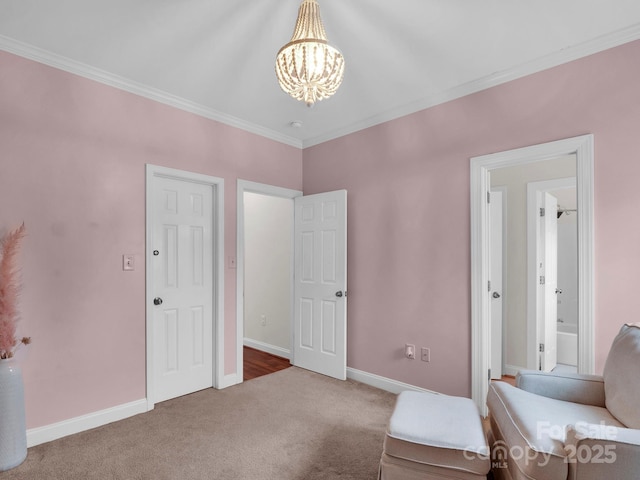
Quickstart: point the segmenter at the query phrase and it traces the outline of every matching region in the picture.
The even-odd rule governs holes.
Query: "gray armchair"
[[[492,382],[487,400],[491,428],[489,434],[493,475],[497,479],[531,480],[557,480],[640,479],[640,324],[624,325],[612,344],[602,376],[570,374],[547,374],[535,371],[521,371],[516,378],[516,388],[504,382]]]

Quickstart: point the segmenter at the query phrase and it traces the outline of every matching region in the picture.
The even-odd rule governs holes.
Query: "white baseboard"
[[[236,385],[242,382],[242,373],[238,374],[235,373],[226,375],[221,379],[220,379],[216,388],[218,389],[222,389]]]
[[[70,435],[98,427],[133,416],[138,414],[147,412],[147,399],[142,399],[136,401],[103,410],[49,425],[27,430],[27,446],[30,447],[58,439]]]
[[[287,359],[291,359],[291,354],[290,350],[286,349],[259,341],[244,337],[243,342],[245,346],[269,353],[276,356],[282,357]]]
[[[406,390],[436,394],[440,394],[440,393],[394,380],[348,367],[347,370],[347,377],[350,379],[378,388],[393,393],[398,394]]]
[[[518,371],[527,369],[525,368],[527,367],[522,367],[510,365],[505,365],[503,374],[506,375],[513,376],[515,377],[518,372]]]
[[[125,419],[149,411],[146,398],[74,418],[42,427],[27,430],[27,446],[31,447],[108,424],[117,421]],[[351,368],[347,368],[347,375],[350,379],[397,394],[405,390],[417,391],[435,394],[440,393]],[[241,378],[236,373],[225,375],[218,386],[219,389],[226,388],[241,383]],[[283,356],[281,351],[278,355]]]

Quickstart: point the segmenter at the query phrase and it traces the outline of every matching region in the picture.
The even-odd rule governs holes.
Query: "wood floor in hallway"
[[[291,366],[289,359],[273,355],[250,347],[244,346],[243,349],[244,358],[243,373],[243,380],[245,381],[249,380],[285,369]]]

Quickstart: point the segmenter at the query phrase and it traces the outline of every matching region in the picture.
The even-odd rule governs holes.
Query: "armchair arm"
[[[532,370],[520,370],[516,377],[516,386],[523,390],[543,396],[571,402],[602,407],[605,407],[605,398],[603,378],[601,376],[563,373],[548,373]]]
[[[583,423],[568,427],[565,445],[570,479],[593,480],[605,478],[635,478],[640,470],[640,430],[618,427]]]

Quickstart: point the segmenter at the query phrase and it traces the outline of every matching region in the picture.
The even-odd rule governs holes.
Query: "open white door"
[[[490,351],[491,360],[490,364],[491,372],[491,379],[502,379],[503,349],[503,272],[503,195],[501,190],[491,190],[491,200],[489,206],[490,226],[490,256],[491,268],[490,279],[491,285],[490,298],[491,320]]]
[[[546,372],[550,372],[556,367],[557,361],[557,198],[545,191],[542,196],[541,227],[541,253],[542,257],[539,265],[542,265],[542,271],[539,279],[540,297],[541,301],[540,306],[541,317],[539,322],[540,330],[540,369]]]
[[[295,198],[295,233],[294,248],[295,252],[293,364],[300,367],[342,380],[346,380],[346,324],[347,306],[346,291],[347,279],[346,256],[346,190],[341,190]]]

